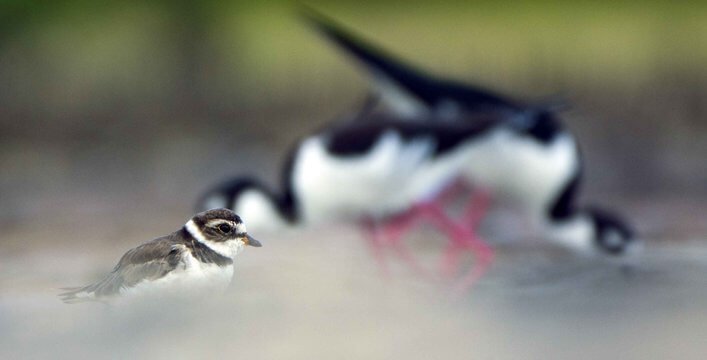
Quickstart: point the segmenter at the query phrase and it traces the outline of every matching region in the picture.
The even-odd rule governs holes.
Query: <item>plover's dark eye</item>
[[[220,231],[225,234],[226,234],[230,233],[232,229],[230,225],[226,224],[220,224],[218,227],[219,231]]]

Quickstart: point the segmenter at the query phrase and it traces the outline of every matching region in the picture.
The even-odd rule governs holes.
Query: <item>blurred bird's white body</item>
[[[406,210],[411,204],[433,195],[451,176],[458,167],[454,158],[431,159],[434,143],[430,140],[422,138],[405,143],[397,133],[390,131],[382,135],[369,152],[361,156],[341,157],[329,155],[322,139],[318,137],[311,138],[302,143],[297,155],[297,161],[293,169],[292,182],[300,202],[302,221],[310,224],[368,216],[385,216]]]
[[[505,127],[499,127],[490,134],[474,141],[467,145],[465,163],[461,170],[464,178],[474,185],[491,191],[494,195],[510,198],[523,207],[526,213],[536,222],[543,220],[550,203],[559,196],[559,192],[578,170],[579,165],[576,142],[569,134],[558,135],[550,144],[543,144],[527,136],[522,136]]]
[[[422,136],[405,140],[394,130],[385,131],[366,153],[349,156],[337,156],[327,151],[325,136],[314,136],[304,140],[296,150],[291,177],[292,189],[296,196],[298,208],[298,225],[312,225],[335,221],[348,221],[366,216],[383,217],[407,210],[412,204],[431,199],[453,181],[461,178],[496,195],[510,199],[521,205],[536,225],[543,225],[550,203],[578,169],[576,144],[570,134],[562,134],[547,144],[540,143],[529,137],[517,133],[506,127],[498,127],[481,136],[472,137],[446,152],[433,156],[436,145],[434,137]],[[273,202],[260,191],[250,190],[241,194],[234,210],[240,214],[250,227],[260,231],[278,229],[288,226]]]
[[[304,223],[314,223],[343,217],[370,214],[383,216],[402,211],[417,202],[431,198],[451,182],[460,177],[497,195],[510,197],[534,213],[542,214],[548,203],[571,177],[578,167],[575,143],[569,135],[560,136],[550,144],[541,144],[526,137],[519,136],[504,128],[497,128],[487,135],[468,140],[453,150],[436,157],[431,157],[435,146],[433,140],[424,137],[406,142],[392,131],[385,134],[368,153],[362,156],[341,158],[332,156],[327,152],[322,140],[316,137],[306,140],[298,150],[292,180],[300,204]],[[244,208],[241,213],[250,224],[251,209]],[[265,206],[253,202],[254,208]]]

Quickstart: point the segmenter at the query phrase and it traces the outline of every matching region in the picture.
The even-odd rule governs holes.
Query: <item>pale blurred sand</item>
[[[60,220],[52,227],[22,225],[9,232],[0,267],[0,358],[194,358],[217,357],[265,359],[459,359],[660,358],[701,358],[707,351],[704,334],[707,330],[707,247],[703,237],[683,235],[680,242],[659,233],[661,226],[687,221],[685,216],[675,216],[671,222],[663,215],[675,212],[666,201],[659,207],[632,212],[642,228],[652,234],[635,272],[625,275],[614,264],[575,257],[539,241],[499,241],[497,263],[469,295],[454,303],[448,295],[449,284],[418,279],[403,267],[395,267],[391,280],[383,280],[356,229],[344,226],[275,235],[255,234],[265,245],[259,249],[249,249],[239,256],[233,285],[227,294],[197,303],[136,304],[129,307],[109,307],[99,304],[63,305],[56,296],[59,287],[83,284],[95,280],[110,269],[126,249],[178,226],[176,210],[149,216],[142,208],[121,218],[103,217],[98,223],[88,221],[89,217]],[[434,232],[422,229],[410,241],[415,252],[429,265],[442,243]],[[22,246],[22,239],[40,239],[45,248]],[[506,220],[495,219],[487,227],[506,227]],[[704,224],[693,224],[691,232],[704,234]],[[698,220],[697,210],[682,209]]]

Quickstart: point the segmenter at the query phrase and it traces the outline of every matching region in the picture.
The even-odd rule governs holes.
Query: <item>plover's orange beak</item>
[[[258,247],[262,247],[262,244],[257,240],[251,236],[250,235],[246,235],[245,238],[245,244],[249,246]]]

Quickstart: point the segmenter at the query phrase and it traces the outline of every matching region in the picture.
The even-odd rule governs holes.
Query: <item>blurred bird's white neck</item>
[[[582,254],[591,254],[596,251],[595,240],[595,230],[592,222],[590,218],[583,214],[577,214],[565,220],[559,221],[550,220],[545,223],[545,230],[550,240],[560,245]]]
[[[256,232],[266,232],[277,231],[289,228],[293,226],[284,216],[283,211],[273,199],[259,191],[245,191],[239,198],[238,202],[234,205],[234,211],[243,219],[244,223],[247,223],[250,230]]]

